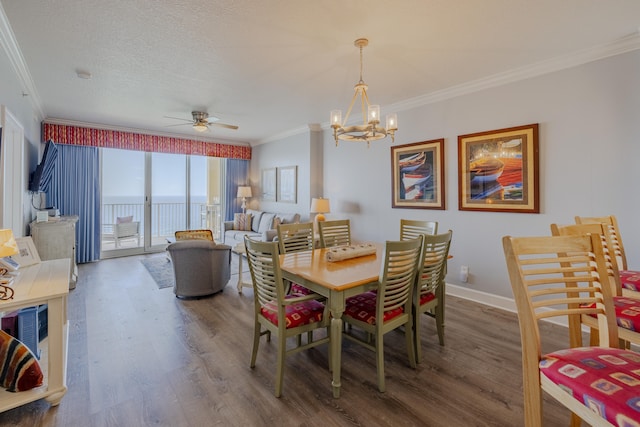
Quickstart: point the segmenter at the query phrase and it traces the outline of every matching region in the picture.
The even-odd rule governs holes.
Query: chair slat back
[[[452,232],[450,229],[447,233],[432,235],[424,235],[422,259],[423,263],[419,272],[416,278],[417,290],[414,299],[419,302],[422,296],[432,293],[437,296],[439,288],[443,286],[445,280],[447,263],[452,236]]]
[[[266,306],[273,307],[275,302],[276,307],[280,307],[284,298],[284,288],[281,271],[279,263],[279,251],[277,242],[265,242],[257,241],[245,236],[245,246],[247,259],[253,283],[254,295],[256,310]],[[279,310],[279,316],[282,315],[280,322],[284,322],[284,314],[283,310]]]
[[[580,325],[579,316],[595,314],[598,320],[601,347],[618,347],[618,338],[612,296],[601,239],[599,235],[577,235],[575,236],[515,237],[507,236],[503,237],[503,246],[511,284],[515,298],[519,319],[523,351],[523,364],[532,364],[531,369],[537,369],[537,365],[542,353],[538,321],[546,318],[568,316],[571,345],[582,341],[572,335],[581,334],[580,327],[572,328],[571,325]]]
[[[277,228],[279,250],[281,254],[292,252],[297,252],[311,250],[314,248],[314,230],[313,223],[307,223],[280,224]]]
[[[553,236],[570,236],[591,234],[600,236],[606,263],[608,276],[609,277],[613,295],[619,296],[622,295],[622,289],[616,257],[611,255],[611,242],[609,236],[609,229],[607,225],[603,223],[597,223],[592,223],[577,224],[565,225],[551,224],[551,231]]]
[[[381,271],[379,279],[378,299],[376,319],[384,319],[384,312],[398,308],[404,308],[405,314],[410,315],[411,311],[412,295],[416,275],[420,268],[422,249],[423,236],[419,235],[416,239],[401,241],[387,241],[385,248],[385,258],[381,267]]]
[[[627,261],[625,252],[621,237],[621,235],[616,217],[612,215],[611,216],[595,217],[584,217],[576,216],[575,219],[576,224],[601,223],[607,225],[609,233],[609,238],[611,242],[611,247],[616,257],[618,269],[621,270],[627,270]]]
[[[347,246],[351,244],[350,220],[347,219],[343,220],[319,221],[318,225],[320,237],[320,243],[323,248],[338,246]]]
[[[434,221],[426,221],[416,220],[400,219],[400,240],[414,239],[420,234],[434,235],[437,234],[438,228],[438,222]]]

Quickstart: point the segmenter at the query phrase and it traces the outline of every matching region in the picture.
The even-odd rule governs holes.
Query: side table
[[[252,288],[253,286],[252,282],[243,281],[243,260],[246,256],[246,252],[244,244],[240,243],[232,247],[232,252],[238,255],[238,276],[237,289],[239,294],[242,294],[242,288],[247,287]]]

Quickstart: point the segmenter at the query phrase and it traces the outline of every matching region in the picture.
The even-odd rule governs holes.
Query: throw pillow
[[[251,214],[252,218],[251,225],[251,231],[258,232],[260,222],[263,212],[249,209],[247,209],[246,214]]]
[[[259,233],[262,233],[271,229],[273,229],[272,224],[275,217],[275,213],[266,213],[266,212],[262,214],[258,230]]]
[[[273,220],[272,227],[272,229],[276,229],[277,230],[279,225],[282,223],[280,218],[276,216]]]
[[[125,223],[129,223],[133,222],[133,216],[131,215],[132,216],[121,217],[117,217],[116,219],[116,223],[118,224]]]
[[[0,329],[0,385],[11,392],[31,390],[30,389],[43,385],[43,374],[39,365],[36,359],[30,350],[21,342]]]
[[[233,229],[241,231],[251,231],[252,215],[248,214],[236,213],[234,216],[234,220]]]

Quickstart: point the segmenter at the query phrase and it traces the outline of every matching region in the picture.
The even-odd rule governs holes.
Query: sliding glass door
[[[172,238],[177,230],[210,228],[216,237],[220,234],[220,194],[221,190],[220,159],[204,157],[162,153],[148,153],[125,150],[102,149],[102,258],[163,250]]]

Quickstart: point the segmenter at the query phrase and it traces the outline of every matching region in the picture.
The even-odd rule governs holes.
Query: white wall
[[[548,235],[550,223],[572,224],[575,215],[587,216],[616,215],[619,221],[630,268],[640,269],[640,225],[636,219],[639,212],[640,152],[640,50],[573,68],[397,113],[400,129],[396,136],[396,145],[445,137],[446,210],[391,209],[390,141],[374,142],[368,150],[366,145],[341,142],[337,148],[329,130],[323,134],[323,180],[324,196],[330,198],[332,211],[327,218],[351,218],[354,237],[359,240],[381,241],[398,238],[400,218],[437,220],[441,230],[452,229],[454,233],[447,282],[477,291],[508,298],[512,297],[500,239],[505,235]],[[457,135],[522,125],[540,123],[540,214],[474,212],[458,210]],[[304,171],[308,166],[307,151],[304,142],[309,140],[306,135],[254,147],[252,163],[252,181],[259,185],[259,170],[266,167],[283,166],[299,163]],[[306,198],[312,181],[299,173],[299,197]],[[461,284],[457,278],[460,265],[470,266],[469,283]],[[297,205],[298,212],[308,214],[309,203]],[[271,211],[275,206],[264,206]]]
[[[302,134],[289,137],[279,141],[257,146],[252,149],[252,159],[250,169],[250,180],[253,192],[258,197],[253,197],[248,204],[249,208],[259,208],[266,211],[275,212],[293,212],[300,213],[302,221],[309,219],[309,210],[311,197],[318,197],[322,194],[311,194],[312,187],[316,188],[322,176],[318,177],[318,162],[315,154],[312,161],[312,141],[322,145],[322,139],[317,137],[318,131],[310,131]],[[297,166],[297,178],[298,182],[297,203],[265,202],[260,200],[261,191],[260,186],[262,169],[282,167]],[[319,153],[318,147],[313,147],[313,153]]]

